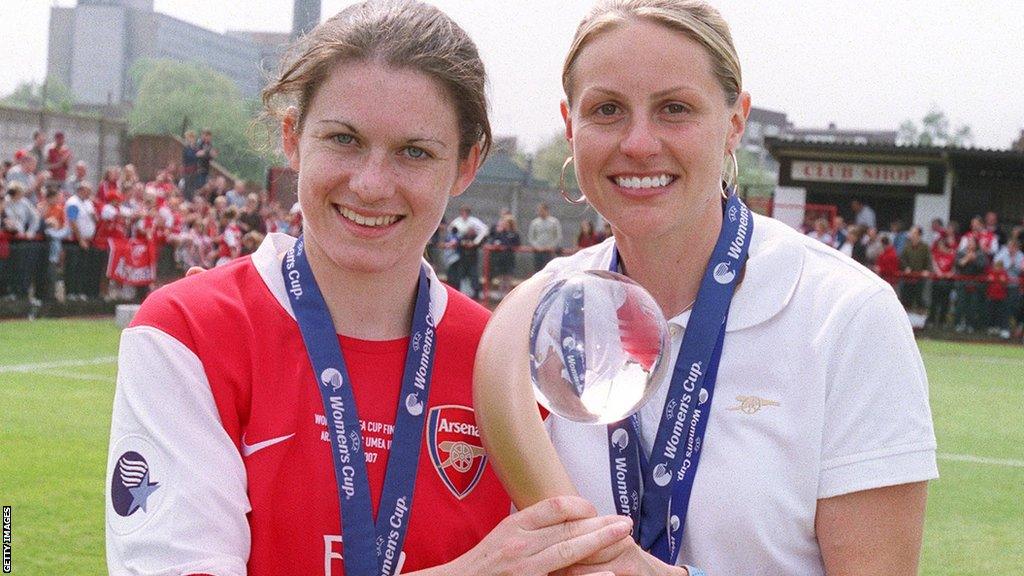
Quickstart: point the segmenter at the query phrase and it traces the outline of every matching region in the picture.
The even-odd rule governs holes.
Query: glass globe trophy
[[[653,297],[637,283],[625,276],[608,271],[590,270],[557,278],[545,287],[533,316],[530,332],[530,362],[531,378],[536,398],[550,412],[572,421],[590,424],[607,424],[619,421],[635,413],[650,399],[669,363],[665,352],[669,344],[667,323]]]

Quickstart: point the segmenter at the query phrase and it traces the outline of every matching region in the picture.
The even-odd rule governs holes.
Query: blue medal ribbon
[[[408,526],[436,344],[434,321],[430,314],[429,277],[425,268],[421,267],[413,319],[412,333],[406,359],[392,443],[376,523],[373,517],[372,500],[362,445],[361,429],[351,382],[329,311],[311,269],[304,247],[304,240],[301,236],[282,262],[282,270],[291,304],[317,381],[328,426],[343,529],[345,575],[350,576],[393,576],[397,573],[399,560]]]
[[[608,426],[609,458],[612,490],[619,513],[634,518],[634,535],[641,547],[672,566],[678,558],[695,476],[702,450],[723,344],[729,308],[741,270],[746,261],[754,223],[749,210],[733,192],[725,204],[722,227],[702,281],[674,369],[665,405],[651,454],[648,459],[640,447],[640,421],[638,415]],[[613,255],[610,270],[616,273],[620,265],[617,249]],[[640,499],[632,496],[638,491],[642,492]]]

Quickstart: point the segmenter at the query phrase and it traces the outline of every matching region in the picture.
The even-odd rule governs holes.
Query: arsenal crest
[[[429,413],[427,425],[427,442],[432,462],[441,479],[455,497],[461,500],[470,493],[480,480],[486,466],[486,458],[472,409],[456,405],[445,405],[432,408]]]

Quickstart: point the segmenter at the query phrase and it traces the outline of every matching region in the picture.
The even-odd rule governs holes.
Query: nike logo
[[[260,450],[287,440],[291,438],[295,435],[294,433],[283,436],[273,438],[252,444],[246,443],[245,433],[243,434],[241,445],[241,452],[244,457],[248,457]]]

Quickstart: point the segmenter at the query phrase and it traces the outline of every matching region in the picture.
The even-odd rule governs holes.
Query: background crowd
[[[1024,254],[1021,249],[1024,238],[1024,224],[1008,225],[1001,223],[998,213],[990,212],[972,218],[966,230],[956,221],[933,220],[928,231],[916,225],[907,230],[899,219],[892,221],[888,231],[878,231],[873,209],[861,201],[855,200],[851,204],[855,222],[847,224],[841,216],[819,218],[805,223],[805,234],[837,249],[873,270],[895,287],[908,311],[924,321],[925,325],[937,328],[953,327],[959,332],[985,331],[1003,339],[1020,339],[1024,330]]]
[[[55,131],[51,141],[42,130],[0,168],[0,295],[3,300],[23,299],[36,306],[46,301],[137,300],[146,292],[111,280],[106,273],[113,241],[129,239],[147,246],[153,256],[158,282],[178,278],[191,266],[213,267],[254,251],[268,231],[301,234],[301,214],[295,206],[284,209],[255,184],[211,174],[211,165],[218,155],[211,131],[187,132],[181,160],[157,172],[150,181],[142,179],[133,165],[109,166],[95,179],[84,162],[77,161],[63,134]],[[971,333],[984,331],[1004,339],[1024,337],[1024,253],[1021,249],[1024,225],[1003,225],[995,211],[973,218],[965,230],[958,222],[933,221],[929,231],[894,220],[887,231],[879,231],[873,209],[857,199],[850,204],[854,219],[848,224],[842,216],[808,217],[803,232],[857,260],[894,285],[908,311],[925,325]],[[511,211],[505,209],[490,226],[472,214],[470,206],[462,205],[456,218],[442,222],[426,256],[450,284],[479,299],[483,294],[482,276],[503,294],[512,287],[513,280],[543,268],[551,258],[599,243],[611,234],[608,224],[583,220],[574,236],[564,234],[561,223],[543,202],[523,234]],[[516,253],[530,253],[528,262],[517,261]]]
[[[174,163],[157,172],[150,181],[144,180],[132,164],[106,167],[101,175],[90,175],[86,163],[75,160],[74,153],[61,132],[54,133],[51,142],[43,131],[36,132],[32,142],[1,164],[0,180],[0,299],[25,300],[35,305],[54,300],[133,300],[144,295],[132,286],[121,286],[105,273],[114,241],[129,240],[150,250],[158,278],[176,278],[190,266],[215,267],[254,250],[267,232],[280,231],[298,235],[301,231],[301,215],[297,209],[285,210],[254,185],[240,180],[232,182],[220,175],[211,175],[211,162],[217,157],[212,134],[206,129],[200,138],[190,131],[180,164]]]

